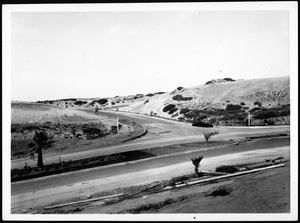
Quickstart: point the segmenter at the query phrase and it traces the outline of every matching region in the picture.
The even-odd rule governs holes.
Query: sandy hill
[[[174,91],[151,97],[140,98],[134,101],[127,106],[120,108],[120,110],[133,112],[150,114],[151,111],[165,117],[170,117],[170,114],[163,112],[164,107],[169,104],[174,104],[178,107],[182,108],[197,109],[202,109],[214,107],[215,108],[225,108],[227,104],[244,104],[250,108],[255,107],[254,102],[257,101],[261,102],[264,107],[278,106],[278,103],[285,104],[289,104],[290,98],[289,77],[280,77],[278,78],[271,78],[247,80],[241,80],[225,82],[221,82],[213,85],[200,85],[196,87],[190,88],[175,89]]]
[[[183,110],[201,111],[221,109],[225,111],[228,105],[240,106],[244,113],[240,118],[241,120],[245,118],[246,113],[251,109],[259,107],[265,109],[270,109],[285,105],[289,106],[290,100],[290,77],[282,77],[258,79],[246,80],[234,80],[230,78],[223,78],[215,80],[209,80],[204,84],[194,87],[189,88],[183,87],[178,87],[170,92],[162,92],[150,93],[145,95],[141,94],[126,96],[118,96],[110,98],[76,99],[65,99],[50,101],[39,101],[39,103],[49,104],[57,106],[61,108],[90,108],[109,109],[164,117],[178,120],[187,118]],[[223,112],[222,117],[220,116],[218,120],[222,119],[228,119],[228,115]],[[281,117],[282,115],[279,110],[275,111],[271,110]],[[285,116],[289,112],[283,107]],[[215,113],[208,115],[219,116]]]
[[[47,122],[57,123],[58,122],[63,122],[67,123],[74,122],[85,122],[96,121],[100,119],[101,123],[109,125],[114,121],[107,118],[103,118],[92,114],[83,112],[72,109],[63,109],[56,106],[45,104],[34,103],[16,102],[11,102],[11,119],[13,124],[35,123],[36,122],[42,123]]]

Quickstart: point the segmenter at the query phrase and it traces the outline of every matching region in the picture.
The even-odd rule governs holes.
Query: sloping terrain
[[[47,104],[19,102],[13,102],[11,105],[11,152],[12,158],[18,158],[28,156],[33,151],[34,145],[34,141],[33,139],[36,131],[46,131],[48,135],[53,137],[54,141],[53,145],[44,152],[49,154],[58,153],[65,153],[76,150],[90,149],[97,148],[100,146],[106,146],[122,142],[122,141],[131,140],[139,136],[145,132],[144,128],[136,123],[132,123],[127,120],[119,120],[119,130],[117,132],[116,119],[101,115],[86,112],[75,109],[69,109]]]
[[[290,104],[290,77],[282,77],[258,79],[246,80],[234,80],[230,78],[226,78],[208,81],[204,84],[190,88],[178,87],[170,92],[162,92],[150,93],[145,95],[141,94],[126,96],[117,96],[112,98],[84,99],[64,99],[53,101],[41,101],[38,103],[51,104],[61,107],[88,108],[110,109],[119,111],[130,112],[173,119],[181,121],[198,122],[208,123],[212,125],[248,125],[248,113],[253,116],[251,125],[278,125],[289,124]]]

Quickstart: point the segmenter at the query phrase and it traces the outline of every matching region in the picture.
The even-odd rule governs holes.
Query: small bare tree
[[[95,108],[95,113],[96,115],[99,109],[97,105]]]
[[[217,131],[213,131],[215,132],[203,132],[204,137],[207,143],[208,141],[209,143],[209,139],[213,136],[217,134],[219,134],[219,132]]]
[[[196,158],[192,158],[191,160],[194,166],[194,170],[197,177],[201,176],[201,173],[200,175],[198,168],[199,170],[200,163],[203,158],[203,154],[202,156]]]

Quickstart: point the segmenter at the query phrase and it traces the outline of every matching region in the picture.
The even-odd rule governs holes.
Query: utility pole
[[[248,113],[248,126],[252,125],[251,124],[251,116],[249,111]]]
[[[117,134],[119,131],[119,124],[118,115],[117,118]]]

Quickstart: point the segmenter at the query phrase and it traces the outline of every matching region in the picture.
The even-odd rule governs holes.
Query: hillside
[[[290,83],[290,77],[286,77],[266,78],[262,79],[242,80],[234,80],[230,78],[226,78],[209,81],[204,84],[192,88],[178,87],[170,92],[162,92],[150,93],[146,95],[141,94],[126,96],[118,96],[111,98],[85,99],[63,99],[55,101],[41,101],[38,103],[50,104],[62,107],[85,108],[90,108],[111,109],[121,111],[164,117],[181,121],[200,122],[210,123],[214,125],[246,125],[248,111],[254,117],[252,125],[272,125],[289,124]]]

